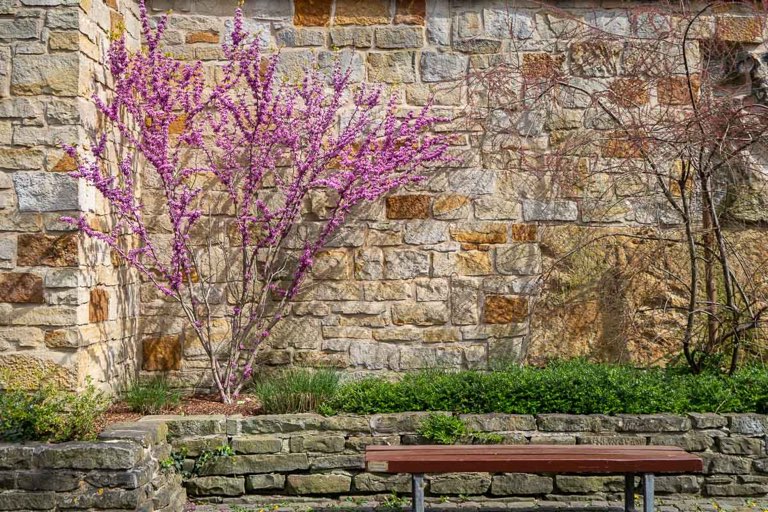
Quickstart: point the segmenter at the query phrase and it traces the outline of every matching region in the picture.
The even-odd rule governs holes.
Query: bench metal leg
[[[634,495],[634,484],[635,474],[630,473],[625,475],[624,503],[624,508],[625,512],[635,512]]]
[[[412,512],[424,512],[425,508],[424,499],[424,474],[412,474]]]
[[[653,512],[654,508],[654,474],[643,474],[643,512]]]

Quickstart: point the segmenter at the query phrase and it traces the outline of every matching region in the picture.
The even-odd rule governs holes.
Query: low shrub
[[[462,413],[487,413],[496,412],[518,414],[558,413],[583,414],[635,414],[701,412],[766,412],[768,401],[768,370],[758,366],[746,367],[731,377],[717,373],[692,374],[681,368],[661,368],[639,369],[624,365],[595,364],[578,359],[554,363],[544,368],[514,367],[492,372],[470,371],[455,372],[431,370],[407,374],[395,382],[375,377],[344,383],[325,407],[326,411],[366,414],[413,411],[446,411]]]
[[[322,369],[314,370],[299,368],[294,368],[267,376],[256,377],[252,386],[251,391],[259,401],[264,414],[281,414],[319,411],[336,394],[339,384],[339,373],[332,370]]]
[[[122,399],[133,412],[144,414],[157,414],[171,409],[178,406],[181,402],[181,393],[171,387],[167,379],[163,376],[157,376],[151,378],[138,380],[129,385],[122,395]]]
[[[431,442],[436,444],[451,445],[468,435],[469,431],[465,423],[459,417],[442,414],[437,414],[433,413],[428,416],[420,425],[417,430],[418,434]]]
[[[26,441],[62,442],[74,440],[87,440],[95,438],[98,431],[98,421],[109,405],[108,399],[89,382],[85,388],[77,392],[63,390],[54,385],[46,385],[32,391],[15,389],[0,392],[0,441],[9,441],[13,442]]]

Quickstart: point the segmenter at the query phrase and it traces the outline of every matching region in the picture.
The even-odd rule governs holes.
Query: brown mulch
[[[248,416],[258,414],[260,407],[258,403],[253,397],[243,396],[234,404],[225,404],[220,401],[217,395],[200,395],[191,397],[185,397],[180,405],[163,411],[158,414],[171,415],[212,415],[216,414],[229,415],[234,415],[238,414]],[[103,430],[107,426],[119,423],[136,421],[144,416],[143,414],[132,412],[125,403],[119,402],[112,405],[102,417],[99,430]]]

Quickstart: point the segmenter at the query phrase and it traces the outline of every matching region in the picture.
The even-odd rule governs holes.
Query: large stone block
[[[556,475],[555,481],[558,491],[568,494],[589,494],[603,492],[617,492],[623,490],[624,484],[623,478],[619,476],[586,476],[564,475]]]
[[[489,295],[485,297],[484,312],[484,322],[490,324],[499,324],[520,323],[526,321],[528,316],[528,301],[527,297],[515,296]]]
[[[75,210],[79,209],[78,190],[78,182],[66,174],[39,172],[18,172],[13,175],[14,186],[18,200],[19,212],[49,212]]]
[[[730,437],[720,437],[717,441],[720,452],[729,455],[743,455],[760,457],[765,456],[765,442],[763,439],[740,436],[732,436]]]
[[[376,29],[376,44],[378,48],[389,49],[418,48],[422,46],[424,42],[424,31],[422,27],[400,26],[392,26],[388,27],[381,27]]]
[[[432,476],[429,481],[429,488],[431,493],[443,495],[470,495],[485,494],[491,485],[491,476],[487,473],[462,473],[450,474]]]
[[[430,257],[429,252],[413,250],[389,250],[385,252],[384,271],[384,275],[385,279],[412,279],[418,277],[425,277],[429,275],[430,265]]]
[[[308,459],[306,454],[291,453],[291,454],[259,455],[238,455],[214,459],[201,470],[201,475],[234,475],[285,472],[308,469],[309,465]]]
[[[249,434],[267,434],[297,432],[308,430],[321,430],[324,419],[322,416],[314,414],[287,414],[285,415],[264,415],[244,418],[236,421],[240,424],[237,432],[229,431],[230,434],[236,433]]]
[[[53,510],[56,505],[56,495],[54,491],[32,493],[25,491],[5,491],[0,494],[0,510],[16,511],[49,510]]]
[[[432,51],[424,51],[421,55],[420,65],[422,81],[427,82],[435,82],[457,80],[464,76],[467,69],[468,61],[468,57],[460,54],[440,53]]]
[[[177,370],[181,369],[182,349],[181,341],[179,335],[165,336],[148,338],[144,339],[142,345],[143,349],[142,364],[142,368],[146,371],[164,371]]]
[[[669,414],[657,414],[653,415],[618,415],[621,422],[619,430],[623,432],[685,432],[691,429],[691,423],[689,417]]]
[[[553,481],[552,477],[520,473],[509,473],[509,474],[494,475],[491,487],[491,494],[496,496],[517,495],[542,495],[551,493],[553,490]]]
[[[43,278],[35,274],[29,273],[9,272],[0,274],[0,302],[13,303],[35,303],[40,304],[44,303],[43,286]]]
[[[141,461],[144,456],[143,449],[137,444],[130,442],[117,441],[92,443],[86,442],[72,442],[55,445],[47,445],[35,453],[35,464],[40,468],[63,469],[131,469]]]
[[[18,473],[18,488],[29,491],[71,491],[79,488],[83,477],[82,473],[75,471],[62,469],[56,470],[44,470],[26,471]]]
[[[280,452],[282,448],[282,440],[276,437],[264,435],[264,436],[257,435],[251,436],[246,435],[244,436],[236,436],[232,438],[231,445],[236,454],[263,454]]]
[[[390,17],[389,9],[390,7],[390,2],[386,0],[337,0],[335,5],[334,22],[337,25],[372,25],[385,24],[389,23]]]
[[[332,0],[294,0],[294,24],[298,26],[323,26],[329,24],[332,5]]]
[[[364,473],[360,473],[353,476],[354,490],[361,492],[384,493],[394,492],[399,493],[409,493],[411,490],[411,480],[410,475],[404,474],[387,475],[383,474]]]
[[[725,416],[728,420],[729,427],[731,434],[756,435],[762,435],[768,432],[768,417],[756,414],[730,414]]]
[[[374,52],[368,53],[367,59],[368,75],[368,79],[374,82],[382,82],[392,84],[412,83],[416,81],[415,60],[415,52],[409,51],[398,51],[394,52]]]
[[[392,317],[392,322],[397,325],[416,325],[420,326],[439,325],[447,323],[449,319],[449,311],[447,305],[442,302],[424,302],[422,303],[400,303],[392,305],[391,311]]]
[[[40,233],[30,233],[28,234],[20,234],[18,238],[18,246],[17,265],[22,266],[52,266],[57,267],[78,265],[78,241],[77,234],[72,233],[56,236],[51,236]]]
[[[247,475],[245,479],[245,487],[248,492],[259,492],[267,490],[279,489],[283,489],[285,482],[285,475],[279,474],[261,474],[257,475]]]
[[[470,430],[484,432],[528,431],[536,430],[536,422],[534,417],[530,415],[521,415],[509,414],[494,413],[490,414],[465,414],[460,416]]]
[[[221,415],[194,415],[192,416],[163,416],[157,419],[164,421],[167,425],[169,438],[176,438],[210,436],[227,433],[225,416]]]
[[[36,95],[47,94],[59,96],[74,96],[78,95],[79,77],[79,66],[78,53],[71,52],[44,55],[15,55],[11,80],[11,92],[16,95]]]
[[[354,469],[360,470],[365,468],[364,456],[357,454],[345,454],[341,455],[336,455],[314,456],[310,457],[310,468],[313,472],[336,469],[345,469],[349,470]]]
[[[495,258],[496,268],[501,274],[520,275],[537,275],[541,270],[541,254],[538,246],[534,244],[522,243],[509,246],[499,247],[495,249]]]
[[[186,480],[185,485],[187,492],[194,496],[208,496],[212,495],[225,496],[239,496],[245,493],[245,479],[241,477],[208,476],[206,477],[196,477]]]
[[[351,477],[347,475],[335,474],[317,474],[305,475],[293,474],[287,476],[287,487],[290,493],[301,495],[314,495],[339,494],[349,492],[351,485]]]
[[[753,463],[749,458],[715,453],[706,452],[700,454],[704,462],[704,474],[748,474]]]
[[[291,452],[310,452],[331,453],[343,451],[345,444],[345,440],[344,436],[327,434],[318,434],[316,435],[310,435],[292,436],[290,439],[290,448]]]

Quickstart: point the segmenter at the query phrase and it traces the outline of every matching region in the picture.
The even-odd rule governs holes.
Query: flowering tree
[[[93,100],[109,124],[117,131],[122,149],[115,176],[108,171],[108,138],[105,130],[86,156],[71,146],[66,151],[79,162],[73,176],[90,184],[108,201],[115,221],[109,229],[95,229],[85,216],[67,219],[88,236],[107,244],[161,292],[179,304],[208,357],[214,383],[223,402],[231,402],[251,376],[258,349],[301,288],[318,254],[357,204],[376,200],[397,187],[420,180],[419,168],[443,160],[448,141],[426,133],[439,119],[430,115],[428,108],[398,116],[396,96],[384,103],[380,90],[350,84],[350,73],[337,64],[331,73],[307,69],[300,83],[292,84],[277,74],[279,55],[263,56],[257,40],[244,31],[242,12],[237,9],[230,40],[222,45],[226,60],[220,80],[208,86],[201,62],[186,63],[165,55],[160,44],[168,17],[160,17],[153,29],[142,1],[140,11],[145,50],[129,54],[123,37],[114,41],[109,52],[109,68],[115,81],[112,101]],[[160,189],[166,237],[155,237],[150,228],[158,219],[150,213],[139,187],[143,179]],[[320,192],[331,199],[325,221],[303,226],[302,207],[311,196]],[[219,244],[222,212],[216,198],[224,197],[231,244]],[[226,317],[229,331],[222,341],[214,332],[214,319]]]

